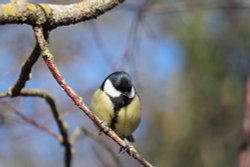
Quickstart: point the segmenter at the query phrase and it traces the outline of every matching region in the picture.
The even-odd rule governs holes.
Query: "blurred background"
[[[102,82],[107,75],[118,70],[125,70],[132,75],[143,104],[143,116],[141,124],[134,134],[136,139],[135,145],[141,155],[156,166],[161,167],[236,167],[242,133],[242,121],[244,112],[246,84],[249,66],[250,52],[250,0],[244,0],[148,0],[128,0],[117,7],[94,20],[68,26],[60,27],[52,31],[50,35],[50,48],[55,57],[55,61],[69,85],[89,104],[93,92]],[[20,115],[24,115],[58,134],[58,129],[47,104],[43,99],[19,97],[0,99],[0,166],[9,167],[60,167],[64,165],[64,149],[57,140],[47,133],[35,127],[23,119]],[[21,66],[31,52],[35,44],[32,28],[26,25],[5,25],[0,27],[0,92],[6,92],[15,82],[19,74]],[[137,167],[141,165],[126,154],[117,156],[119,147],[104,135],[99,136],[108,147],[87,135],[82,135],[75,143],[75,153],[73,159],[73,167],[92,166],[98,167],[107,166],[129,166]],[[55,81],[41,58],[34,67],[32,73],[32,79],[26,84],[28,88],[39,88],[50,92],[56,99],[57,104],[67,123],[71,135],[76,127],[82,126],[96,134],[98,133],[94,126],[66,95]],[[37,1],[31,0],[35,3],[63,3],[58,0]],[[66,0],[62,2],[66,4],[79,1]],[[2,0],[1,3],[9,2]]]

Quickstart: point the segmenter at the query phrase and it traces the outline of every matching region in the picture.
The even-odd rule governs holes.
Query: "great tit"
[[[118,134],[122,139],[126,139],[131,142],[135,141],[132,134],[138,126],[140,122],[141,118],[141,104],[140,99],[134,86],[133,85],[132,80],[128,73],[123,71],[119,71],[113,73],[106,77],[106,78],[101,85],[95,92],[92,99],[90,107],[93,113],[97,115],[101,119],[106,122],[108,126]]]

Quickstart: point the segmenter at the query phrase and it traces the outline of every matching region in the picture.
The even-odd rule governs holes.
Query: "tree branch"
[[[23,89],[15,95],[18,96],[39,97],[45,99],[46,101],[49,105],[51,109],[52,113],[53,116],[57,124],[61,136],[56,136],[48,129],[45,126],[41,125],[18,112],[16,112],[19,116],[27,122],[45,131],[46,131],[54,137],[55,137],[62,143],[65,148],[65,165],[66,167],[70,167],[71,166],[71,162],[73,151],[73,147],[68,136],[68,131],[67,126],[64,122],[62,116],[57,107],[54,99],[49,93],[39,89]],[[0,94],[0,98],[3,97],[11,96],[7,93]]]
[[[124,1],[125,0],[87,0],[76,3],[67,5],[60,5],[40,3],[36,4],[28,3],[14,3],[0,4],[0,24],[15,23],[24,24],[22,23],[33,25],[43,25],[48,29],[52,29],[60,26],[78,23],[78,22],[85,21],[90,19],[95,18],[100,15],[111,9]]]
[[[106,127],[105,123],[92,113],[84,103],[83,104],[82,98],[77,95],[66,82],[63,77],[60,73],[57,67],[54,63],[54,58],[47,46],[48,44],[43,34],[44,34],[43,29],[42,27],[34,27],[34,31],[36,38],[36,39],[39,44],[41,50],[41,54],[50,71],[55,79],[62,88],[73,101],[78,108],[82,110],[92,121],[95,125],[99,127],[105,134],[111,138],[119,145],[124,149],[127,148],[127,144],[112,130],[107,126]],[[133,157],[143,165],[143,166],[148,167],[152,167],[152,165],[140,156],[137,152],[138,151],[133,151],[132,149],[128,149],[127,152],[129,155]]]
[[[40,49],[38,44],[36,44],[31,54],[27,59],[22,66],[20,74],[18,79],[14,85],[8,90],[8,95],[13,97],[19,95],[20,92],[22,88],[26,87],[25,86],[26,81],[30,80],[31,78],[31,71],[33,66],[36,62],[38,59],[40,55]]]
[[[68,136],[68,129],[66,124],[64,121],[62,116],[57,107],[55,103],[55,99],[49,93],[42,90],[36,89],[22,89],[20,93],[20,96],[30,96],[44,98],[49,105],[51,109],[53,116],[56,121],[58,127],[63,140],[61,141],[63,145],[65,148],[65,165],[66,167],[70,167],[71,166],[71,162],[73,151],[73,147]]]
[[[47,133],[56,139],[61,142],[62,140],[61,136],[59,135],[58,135],[45,126],[36,122],[35,120],[23,114],[17,110],[17,109],[6,102],[2,101],[0,101],[1,104],[9,108],[18,116],[24,121],[41,130]]]

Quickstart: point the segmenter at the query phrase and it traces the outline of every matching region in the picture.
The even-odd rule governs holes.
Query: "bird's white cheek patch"
[[[133,86],[129,95],[129,98],[133,98],[135,95],[135,91]]]
[[[104,92],[105,92],[111,96],[112,97],[119,97],[121,94],[121,92],[116,89],[113,85],[109,79],[105,81],[104,86]]]

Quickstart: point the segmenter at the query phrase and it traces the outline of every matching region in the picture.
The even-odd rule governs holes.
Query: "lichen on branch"
[[[24,3],[26,2],[20,3],[12,2],[5,4],[0,4],[0,25],[3,24],[17,23],[21,24],[25,23],[31,25],[41,25],[45,27],[50,30],[59,26],[73,24],[95,18],[100,15],[111,9],[124,1],[125,0],[88,0],[66,5],[61,5],[45,3],[31,4],[33,3]]]

